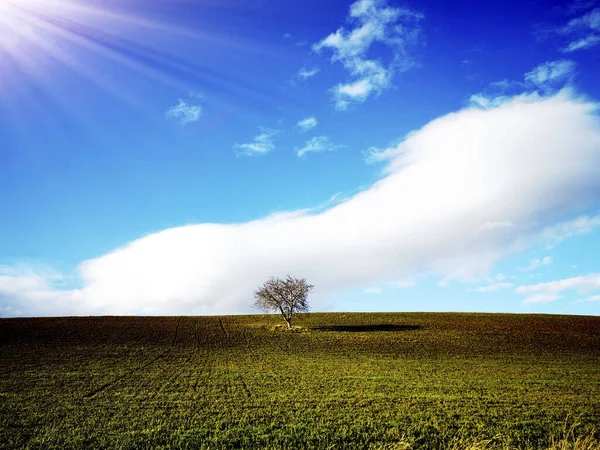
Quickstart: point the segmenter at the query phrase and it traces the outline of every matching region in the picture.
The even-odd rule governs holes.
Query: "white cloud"
[[[474,292],[480,292],[478,293],[497,291],[497,290],[509,288],[513,286],[513,284],[512,283],[504,282],[497,282],[485,286],[481,286],[476,288],[470,289],[467,291]]]
[[[308,153],[315,152],[332,151],[342,147],[341,145],[337,144],[333,144],[327,136],[317,136],[312,138],[305,142],[304,147],[295,150],[298,156],[302,157]]]
[[[313,46],[317,52],[323,48],[331,48],[334,53],[333,59],[342,61],[354,58],[363,58],[373,43],[380,42],[392,47],[406,45],[413,36],[409,34],[419,32],[413,29],[418,21],[423,18],[422,14],[406,9],[389,7],[385,0],[359,0],[350,5],[350,13],[348,19],[350,29],[339,28],[336,32],[331,34]]]
[[[379,285],[425,273],[448,280],[484,277],[498,260],[536,241],[547,227],[565,221],[598,204],[600,191],[600,124],[596,112],[599,105],[575,97],[570,90],[552,96],[524,95],[510,99],[493,109],[466,108],[431,121],[397,145],[397,156],[389,160],[382,179],[345,201],[320,212],[296,211],[238,224],[199,224],[178,227],[147,235],[105,255],[80,264],[81,289],[72,292],[70,307],[55,310],[79,313],[130,314],[216,314],[249,312],[253,289],[271,276],[293,275],[306,277],[316,287],[311,302],[316,310],[325,306],[331,293],[354,286]],[[0,305],[33,314],[49,314],[39,301],[31,298],[31,292],[46,291],[35,279],[31,288],[24,284]],[[519,288],[524,295],[559,294],[553,290]],[[508,222],[514,226],[481,230],[485,222]],[[598,276],[575,284],[583,289],[600,282]],[[52,304],[67,295],[61,291],[43,302]]]
[[[312,46],[316,53],[328,48],[332,53],[331,62],[340,62],[351,75],[352,81],[339,84],[332,89],[337,109],[345,110],[351,102],[363,102],[373,93],[378,94],[389,87],[395,71],[406,71],[415,64],[408,51],[419,42],[420,34],[419,23],[423,15],[407,9],[389,7],[385,0],[359,0],[350,5],[349,28],[342,27]],[[369,51],[375,42],[387,47],[392,53],[390,60],[385,64],[379,59],[369,58]]]
[[[569,221],[547,227],[541,232],[542,239],[549,242],[548,248],[551,248],[568,238],[589,233],[600,226],[600,215],[591,217],[589,216],[581,216]]]
[[[562,33],[570,33],[577,32],[581,30],[587,30],[600,31],[600,8],[596,8],[579,17],[570,20],[567,25],[562,28]]]
[[[166,116],[173,119],[181,125],[186,125],[190,123],[198,121],[202,113],[202,107],[198,105],[187,103],[180,98],[178,104],[172,107],[166,112]]]
[[[555,281],[540,283],[532,285],[520,286],[514,291],[517,293],[543,292],[554,293],[560,292],[567,290],[575,289],[582,292],[600,289],[600,273],[593,273],[583,276],[573,277]]]
[[[188,94],[189,98],[194,99],[204,99],[205,97],[204,93],[200,91],[196,90],[190,90]]]
[[[318,125],[318,123],[317,119],[313,116],[302,119],[296,125],[297,129],[298,128],[303,132],[309,131],[310,130],[314,128]]]
[[[364,151],[363,153],[365,160],[368,164],[373,164],[387,161],[391,159],[397,155],[396,148],[381,149],[377,147],[373,146]]]
[[[501,105],[507,101],[509,97],[501,95],[502,96],[491,96],[480,93],[470,95],[469,102],[470,105],[484,109],[495,108]]]
[[[65,280],[64,275],[52,268],[44,265],[29,262],[20,264],[10,265],[0,264],[0,276],[13,277],[38,277],[53,283],[59,283]]]
[[[378,295],[383,293],[382,289],[377,287],[370,287],[363,290],[363,293],[367,294]]]
[[[302,68],[301,68],[297,75],[299,79],[305,80],[314,76],[319,72],[320,72],[320,68],[316,67],[309,69],[304,67]]]
[[[600,44],[600,35],[591,34],[580,39],[571,42],[562,50],[567,53],[595,46]]]
[[[525,74],[525,80],[534,84],[539,87],[547,87],[559,82],[563,83],[566,81],[571,79],[574,74],[575,68],[575,62],[568,60],[558,60],[556,61],[551,61],[540,64],[531,71]]]
[[[584,299],[584,301],[589,302],[600,302],[600,295],[593,295],[595,296],[591,296]]]
[[[346,110],[350,102],[364,102],[373,92],[380,93],[389,86],[391,82],[392,72],[382,67],[378,62],[372,61],[361,61],[356,63],[352,69],[353,74],[362,77],[350,83],[336,85],[332,90],[334,95],[337,110]]]
[[[591,8],[594,6],[595,0],[573,0],[568,4],[563,7],[566,14],[571,15],[579,13],[582,10],[586,10]]]
[[[528,304],[551,303],[563,297],[557,294],[545,293],[540,294],[536,294],[531,296],[526,297],[523,301],[523,303]]]
[[[63,279],[61,275],[50,269],[20,266],[14,267],[0,266],[0,317],[42,315],[46,316],[55,315],[86,314],[91,312],[90,305],[85,303],[79,304],[75,301],[77,294],[77,290],[65,290],[57,289],[54,283]]]
[[[593,47],[600,44],[600,8],[596,8],[581,16],[570,20],[565,26],[555,29],[556,32],[568,38],[568,44],[561,51],[568,53]]]
[[[398,280],[391,283],[390,284],[392,287],[401,289],[416,286],[416,281],[410,278],[399,280]]]
[[[524,74],[524,81],[518,81],[506,79],[490,83],[483,92],[476,93],[470,96],[468,100],[469,105],[485,109],[497,107],[504,103],[515,95],[539,90],[543,91],[546,95],[552,90],[556,91],[564,88],[569,85],[575,75],[575,69],[576,65],[574,61],[562,59],[563,60],[548,61],[538,65],[528,72]]]
[[[518,269],[523,272],[528,272],[534,270],[543,266],[551,264],[553,260],[551,256],[546,256],[540,259],[531,259],[529,262],[528,266]]]
[[[254,137],[252,142],[240,144],[236,143],[234,149],[242,150],[238,153],[245,155],[263,155],[271,151],[275,148],[274,141],[274,137],[280,132],[276,130],[263,127],[259,127],[260,133]]]
[[[492,82],[490,83],[490,87],[496,88],[500,90],[500,91],[504,91],[508,90],[512,88],[519,88],[523,87],[523,83],[518,81],[507,79],[503,79],[503,80]]]
[[[357,99],[365,99],[370,93],[373,89],[373,85],[369,79],[363,79],[349,84],[339,85],[336,88],[336,93],[342,97],[349,97]]]
[[[524,303],[544,303],[554,301],[562,297],[558,294],[567,290],[575,290],[580,293],[584,293],[593,291],[600,290],[600,273],[593,273],[587,275],[568,278],[560,280],[529,285],[519,286],[514,293],[523,294],[535,294],[524,299]]]

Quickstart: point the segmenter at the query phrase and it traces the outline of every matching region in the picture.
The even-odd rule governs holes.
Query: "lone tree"
[[[253,306],[266,312],[273,311],[280,312],[290,329],[294,314],[302,312],[308,312],[310,309],[307,299],[309,293],[314,286],[307,283],[306,279],[300,279],[287,275],[284,279],[278,278],[272,278],[267,281],[254,292],[255,302]]]

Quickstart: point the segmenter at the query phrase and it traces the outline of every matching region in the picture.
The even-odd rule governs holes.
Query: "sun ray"
[[[238,40],[204,30],[191,30],[184,27],[174,27],[167,21],[150,19],[141,14],[137,17],[115,8],[102,8],[71,0],[24,0],[18,1],[0,0],[0,71],[9,74],[0,76],[0,89],[9,92],[0,95],[0,102],[8,102],[12,90],[24,84],[37,86],[33,91],[46,90],[46,100],[51,99],[53,104],[64,102],[57,94],[54,83],[58,73],[70,72],[87,81],[125,106],[134,110],[142,117],[157,117],[156,112],[150,113],[147,103],[148,99],[133,94],[128,84],[115,80],[110,72],[127,74],[168,91],[185,92],[195,88],[209,91],[226,109],[243,100],[243,107],[253,109],[288,101],[277,94],[207,65],[183,57],[170,48],[142,37],[146,36],[183,37],[198,44],[199,48],[219,47],[248,51],[253,44],[238,45]],[[31,102],[36,102],[35,95],[29,93],[23,96]]]

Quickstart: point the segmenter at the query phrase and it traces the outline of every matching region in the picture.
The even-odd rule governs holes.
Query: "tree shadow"
[[[312,328],[313,330],[320,331],[347,332],[390,332],[411,331],[420,329],[423,327],[419,325],[406,325],[384,324],[375,324],[371,325],[344,325],[324,326]]]

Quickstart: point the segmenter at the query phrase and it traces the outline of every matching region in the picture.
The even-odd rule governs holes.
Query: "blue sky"
[[[528,1],[397,2],[380,0],[336,1],[127,1],[0,0],[0,315],[157,314],[230,314],[251,312],[252,292],[266,278],[292,273],[316,284],[311,304],[318,311],[472,311],[600,314],[600,139],[600,3],[592,1],[556,2]]]

